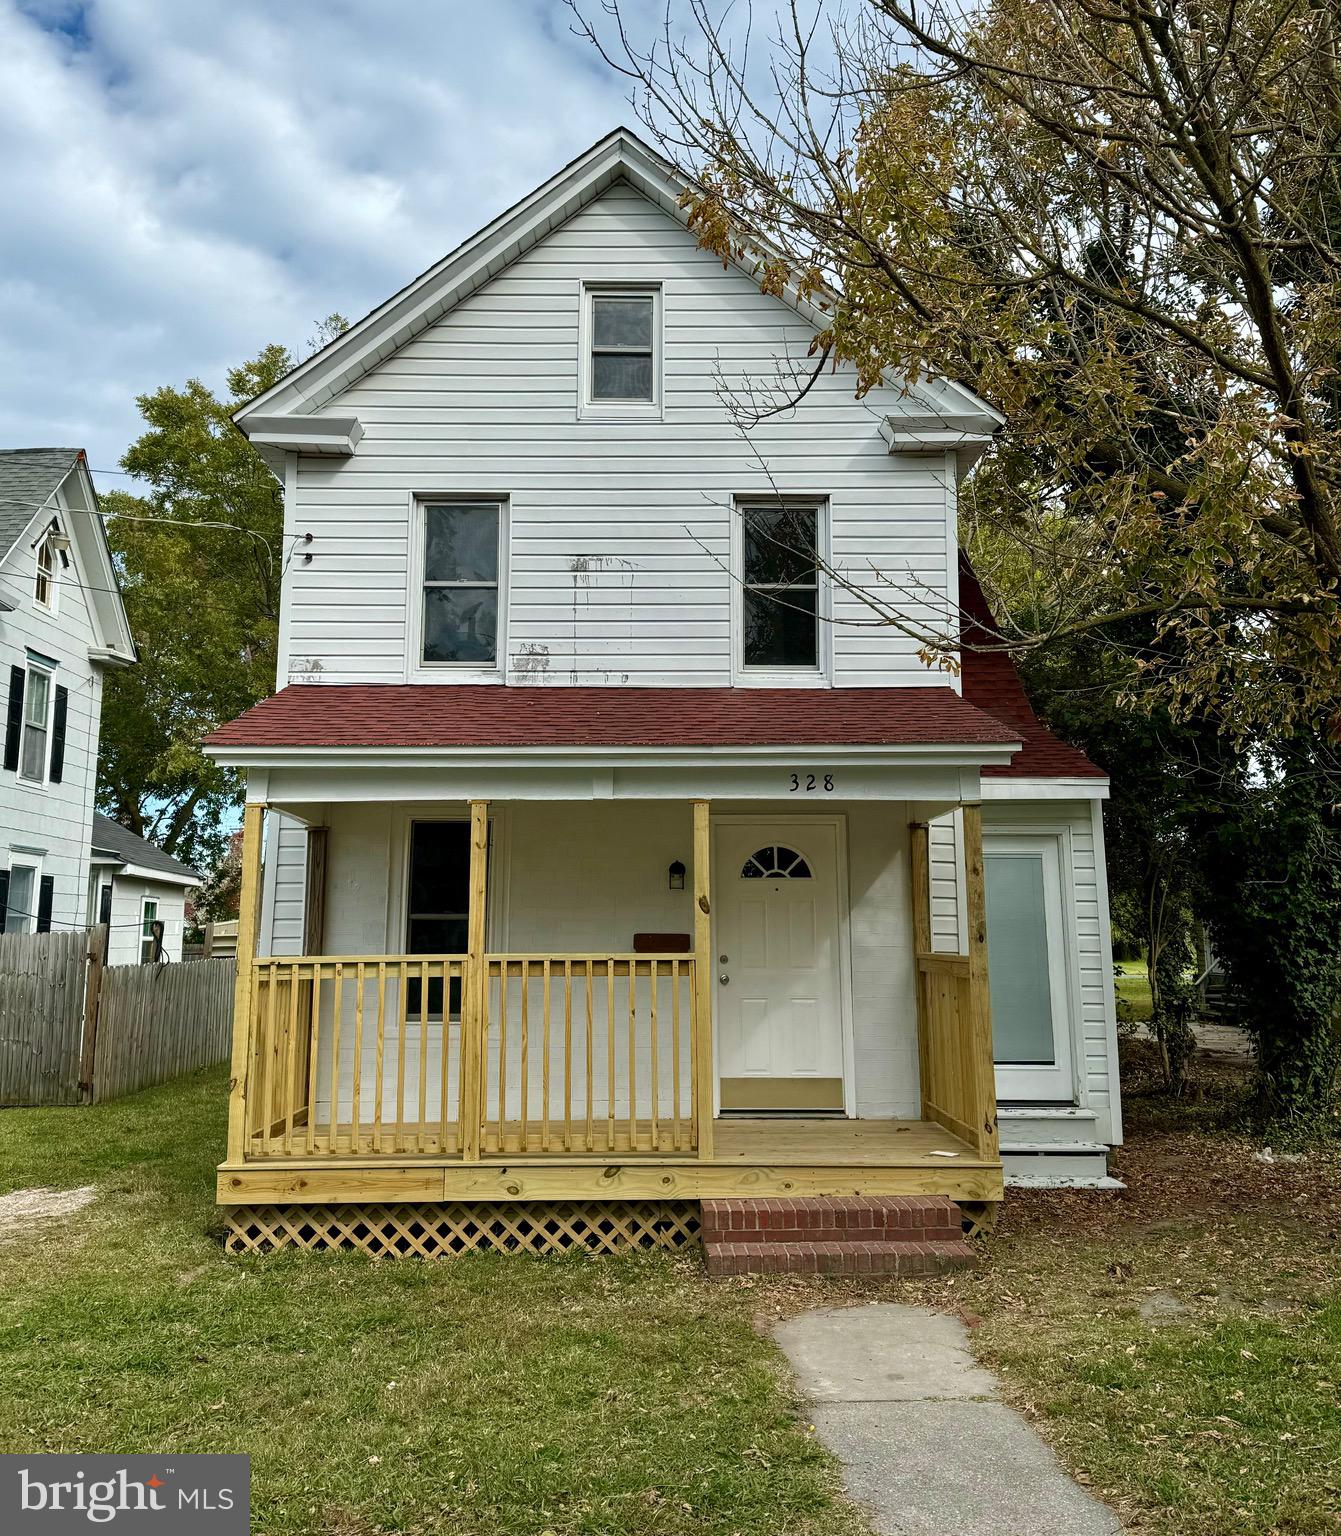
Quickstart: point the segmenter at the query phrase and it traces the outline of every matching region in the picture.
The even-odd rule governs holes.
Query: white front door
[[[714,828],[714,870],[717,1051],[722,1110],[841,1110],[844,1106],[838,826],[832,822],[799,820],[722,820]]]

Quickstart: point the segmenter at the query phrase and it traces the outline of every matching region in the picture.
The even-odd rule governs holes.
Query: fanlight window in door
[[[792,879],[811,879],[811,871],[805,859],[796,851],[781,845],[774,845],[759,849],[747,860],[741,870],[741,879],[783,878]]]

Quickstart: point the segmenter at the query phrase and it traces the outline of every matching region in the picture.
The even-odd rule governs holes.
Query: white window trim
[[[52,542],[56,529],[48,528],[36,545],[34,552],[35,563],[33,596],[34,606],[45,614],[56,615],[59,607],[61,562]],[[42,572],[41,562],[44,551],[50,556],[51,564],[48,582],[49,600],[44,602],[37,594],[37,588]]]
[[[137,939],[138,964],[152,963],[152,960],[146,960],[144,954],[144,945],[152,936],[145,933],[146,924],[151,921],[164,921],[163,953],[166,957],[166,921],[162,919],[159,910],[160,898],[146,894],[141,896],[140,907],[140,923]],[[146,910],[151,904],[154,908],[153,918],[146,916]]]
[[[30,658],[26,664],[22,722],[19,745],[19,758],[16,776],[20,782],[34,786],[45,786],[49,781],[52,744],[51,740],[56,686],[54,669],[34,663]],[[46,741],[40,776],[34,777],[24,772],[25,750],[29,727],[28,709],[31,697],[31,679],[37,673],[47,678],[46,716],[45,725]]]
[[[983,835],[984,855],[1001,854],[1042,855],[1047,925],[1050,980],[1056,1060],[1052,1066],[996,1065],[995,1074],[998,1100],[1012,1102],[1040,1101],[1077,1104],[1084,1102],[1076,1076],[1077,1033],[1081,1018],[1078,968],[1078,941],[1074,920],[1074,885],[1068,827],[1035,828],[997,832],[985,827]]]
[[[491,491],[468,493],[456,491],[449,493],[413,492],[409,505],[410,548],[406,630],[408,639],[405,680],[465,683],[502,681],[506,671],[509,594],[510,501],[506,495]],[[456,662],[427,662],[423,660],[423,599],[426,550],[426,506],[452,503],[468,504],[497,503],[499,510],[499,530],[496,655],[492,663]]]
[[[589,281],[581,283],[579,295],[577,418],[607,421],[636,421],[661,420],[664,415],[664,305],[662,285],[656,282],[628,281]],[[621,401],[617,402],[593,401],[592,396],[593,296],[606,294],[647,295],[653,301],[652,350],[653,399],[649,402]]]
[[[824,569],[831,566],[830,546],[831,514],[828,497],[786,493],[782,495],[739,495],[734,498],[731,515],[728,566],[731,594],[730,634],[732,683],[737,687],[830,687],[833,675],[832,584]],[[815,506],[817,513],[817,619],[816,666],[807,669],[746,667],[743,655],[744,639],[743,600],[745,592],[743,518],[745,508],[779,500]]]
[[[41,897],[41,885],[44,861],[42,856],[25,853],[20,854],[11,851],[8,866],[11,882],[15,867],[30,869],[33,873],[31,900],[31,909],[24,921],[25,925],[21,930],[10,929],[6,921],[5,933],[21,932],[27,934],[36,933],[37,910]]]

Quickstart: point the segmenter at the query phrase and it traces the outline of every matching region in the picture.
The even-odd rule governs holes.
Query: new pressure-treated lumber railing
[[[248,1158],[371,1155],[462,1157],[499,1154],[687,1152],[699,1147],[697,998],[693,957],[678,954],[484,955],[477,972],[468,956],[268,957],[252,962],[245,1096]]]
[[[933,952],[931,938],[928,830],[923,823],[911,828],[911,864],[922,1112],[985,1156],[997,1158],[999,1147],[987,966],[985,905],[980,806],[968,805],[961,808],[965,849],[967,943],[965,953]]]

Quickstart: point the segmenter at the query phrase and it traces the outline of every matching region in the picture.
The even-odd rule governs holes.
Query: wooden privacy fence
[[[184,964],[154,964],[111,967],[101,972],[92,1081],[92,1099],[96,1102],[120,1097],[228,1058],[231,1037],[234,961],[223,958]]]
[[[104,966],[106,927],[83,931],[0,935],[0,1106],[77,1104],[114,1098],[228,1058],[235,961],[223,959],[180,965]]]
[[[79,931],[36,934],[0,934],[0,1105],[57,1105],[79,1103],[86,975],[91,935]]]
[[[249,1155],[416,1154],[459,1157],[472,1138],[485,1154],[573,1152],[690,1152],[699,1146],[697,1019],[694,960],[678,953],[659,955],[486,955],[481,962],[477,1035],[463,1035],[463,998],[473,976],[469,956],[269,957],[254,962],[245,1113]]]

